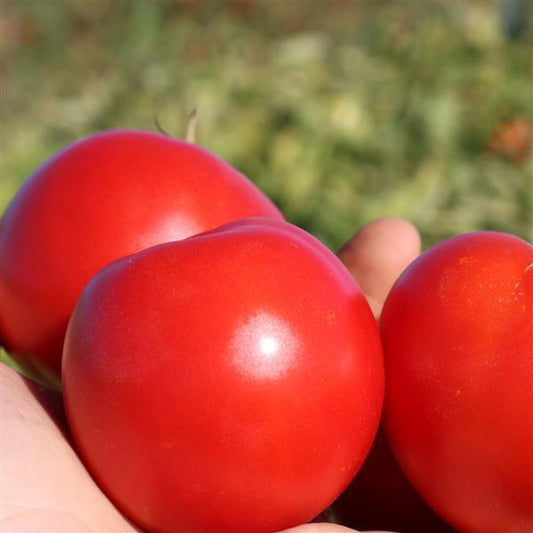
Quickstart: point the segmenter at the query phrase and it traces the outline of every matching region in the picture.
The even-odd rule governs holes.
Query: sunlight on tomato
[[[381,331],[385,355],[387,385],[385,409],[385,426],[393,449],[402,467],[418,491],[439,514],[461,531],[531,531],[533,527],[533,247],[513,235],[494,232],[473,232],[446,240],[425,252],[407,269],[394,286],[385,304],[381,320]]]
[[[24,183],[4,213],[0,229],[0,289],[3,297],[0,312],[0,341],[20,364],[46,382],[58,385],[61,369],[61,355],[66,327],[72,310],[86,283],[104,266],[116,259],[160,243],[181,239],[245,217],[260,216],[283,217],[270,200],[236,169],[201,147],[157,133],[137,130],[112,130],[88,136],[67,146],[43,163]]]
[[[281,221],[258,219],[228,224],[216,230],[178,242],[163,244],[117,261],[101,271],[87,286],[70,321],[65,344],[63,374],[66,409],[75,444],[89,471],[115,504],[130,518],[148,531],[185,532],[272,532],[309,521],[325,509],[350,482],[368,453],[380,419],[384,382],[382,354],[377,325],[366,300],[347,269],[324,245],[302,230]]]

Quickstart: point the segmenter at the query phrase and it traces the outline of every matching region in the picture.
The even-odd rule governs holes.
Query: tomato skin
[[[254,220],[234,224],[179,242],[160,245],[108,265],[88,284],[72,316],[65,341],[63,368],[64,395],[70,428],[79,453],[99,485],[129,518],[151,532],[273,532],[311,520],[332,502],[350,481],[368,453],[380,418],[384,381],[382,354],[377,326],[367,303],[350,274],[333,254],[307,233],[283,222]]]
[[[391,291],[384,307],[380,325],[385,356],[387,387],[384,416],[388,438],[399,462],[413,484],[433,508],[460,531],[487,531],[510,532],[533,530],[533,313],[533,247],[515,236],[494,232],[473,232],[446,240],[427,251],[408,267]]]
[[[202,148],[161,134],[134,130],[116,130],[89,136],[66,147],[40,166],[23,185],[5,212],[0,230],[0,287],[2,294],[0,313],[0,333],[2,344],[18,358],[20,363],[41,374],[41,379],[59,378],[61,353],[65,330],[71,312],[84,286],[98,270],[113,260],[156,244],[179,239],[211,229],[229,221],[251,216],[283,217],[266,196],[234,168]]]

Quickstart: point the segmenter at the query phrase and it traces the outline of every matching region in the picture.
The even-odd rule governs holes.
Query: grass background
[[[2,211],[23,180],[47,157],[69,142],[101,129],[120,128],[156,129],[154,116],[169,134],[184,137],[188,113],[195,107],[200,112],[196,141],[221,156],[254,180],[277,204],[290,220],[313,233],[334,249],[340,245],[363,223],[386,214],[409,218],[420,228],[426,246],[453,234],[480,229],[503,230],[531,240],[532,222],[532,160],[527,138],[531,133],[533,80],[531,24],[519,40],[506,39],[501,26],[501,7],[514,0],[492,1],[460,0],[353,1],[333,0],[209,1],[3,0],[1,28],[2,117],[1,124],[1,207]]]

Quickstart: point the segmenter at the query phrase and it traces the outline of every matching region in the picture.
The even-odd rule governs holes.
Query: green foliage
[[[61,146],[97,130],[128,127],[155,130],[154,115],[169,134],[184,136],[187,116],[193,107],[199,108],[198,142],[236,166],[268,193],[291,221],[309,230],[335,249],[360,225],[382,215],[404,216],[419,226],[426,246],[453,234],[478,229],[498,229],[531,239],[532,190],[531,153],[513,161],[487,148],[493,132],[512,119],[531,122],[531,37],[508,43],[499,29],[496,3],[483,1],[264,1],[196,2],[116,1],[4,1],[2,25],[2,66],[5,79],[2,95],[2,209],[32,170]]]
[[[24,370],[9,354],[4,348],[0,346],[0,364],[5,364],[12,367],[16,370],[24,375],[27,375]]]

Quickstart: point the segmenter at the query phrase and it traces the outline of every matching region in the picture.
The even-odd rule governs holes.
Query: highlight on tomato
[[[69,145],[43,163],[24,183],[4,213],[0,227],[0,290],[3,296],[0,311],[0,342],[27,370],[44,382],[58,387],[61,370],[61,355],[66,327],[73,308],[87,282],[104,266],[116,259],[160,243],[181,239],[245,217],[264,216],[283,219],[282,215],[270,200],[236,169],[201,147],[157,133],[135,130],[114,130],[91,135]]]

